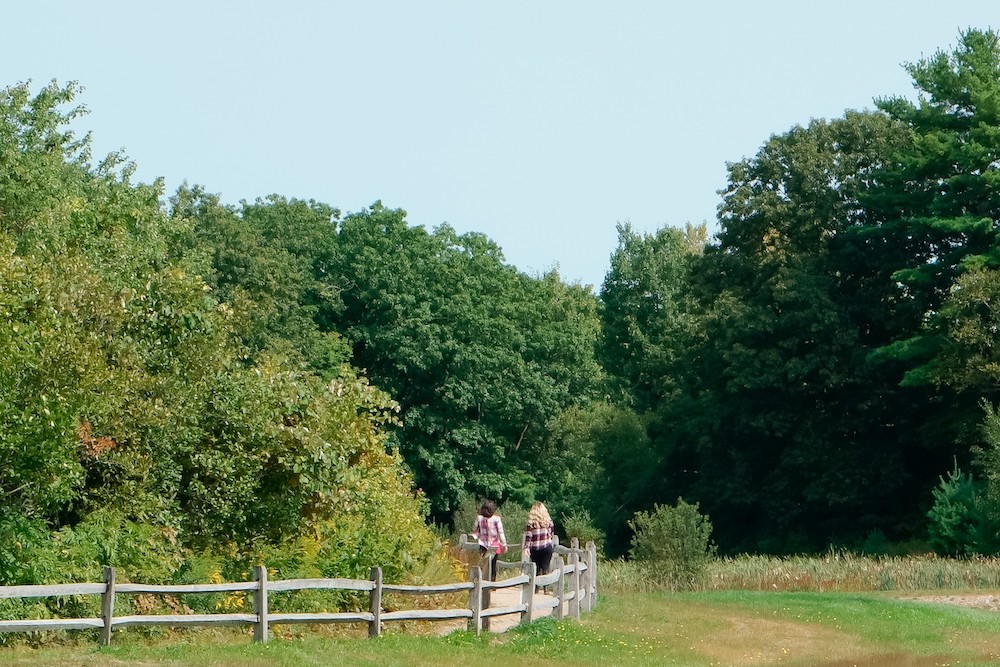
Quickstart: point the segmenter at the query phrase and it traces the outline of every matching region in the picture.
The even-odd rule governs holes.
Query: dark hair
[[[496,511],[497,507],[495,502],[491,500],[487,500],[482,503],[479,512],[479,514],[487,518],[491,517]]]

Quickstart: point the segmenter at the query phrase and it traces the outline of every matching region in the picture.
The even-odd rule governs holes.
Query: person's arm
[[[498,516],[497,521],[497,528],[498,536],[500,543],[505,551],[507,547],[507,542],[502,521]]]

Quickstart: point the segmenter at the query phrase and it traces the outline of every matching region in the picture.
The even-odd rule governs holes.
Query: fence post
[[[267,571],[266,567],[262,564],[254,565],[253,578],[258,587],[254,589],[253,606],[253,610],[258,619],[254,624],[254,634],[253,638],[255,642],[263,643],[267,643],[269,639],[268,610]]]
[[[521,613],[520,618],[520,624],[530,624],[533,620],[533,601],[535,585],[536,571],[536,564],[530,561],[523,561],[521,564],[521,572],[529,579],[522,585],[521,592],[521,604],[524,605],[524,609]]]
[[[470,569],[470,579],[473,585],[469,599],[469,607],[472,614],[469,624],[469,630],[474,631],[478,637],[480,633],[481,623],[482,599],[482,572],[480,567],[473,565]]]
[[[586,567],[581,573],[580,578],[581,589],[580,608],[581,613],[585,613],[590,611],[591,599],[591,571],[590,566],[589,551],[581,550],[578,562]]]
[[[374,585],[370,593],[369,608],[373,618],[369,623],[368,633],[369,637],[379,637],[381,632],[382,584],[382,572],[380,567],[374,565],[370,572],[370,578]]]
[[[592,610],[597,604],[598,574],[598,569],[596,548],[596,544],[592,541],[588,541],[586,546],[588,557],[588,565],[590,569],[590,602],[588,610]]]
[[[562,556],[558,554],[554,554],[552,558],[552,570],[558,572],[558,576],[553,586],[553,593],[556,599],[557,603],[553,610],[553,616],[555,620],[563,620],[564,577],[564,565]]]
[[[104,593],[102,593],[101,608],[101,615],[104,625],[100,634],[100,645],[105,646],[110,646],[112,634],[115,594],[115,571],[113,567],[105,566],[103,570],[103,579],[106,586]]]
[[[569,583],[573,594],[569,601],[568,612],[571,617],[579,620],[580,616],[580,590],[579,551],[575,548],[569,555],[569,563],[572,567]]]

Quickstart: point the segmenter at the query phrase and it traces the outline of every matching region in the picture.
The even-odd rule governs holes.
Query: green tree
[[[879,113],[851,113],[832,121],[817,121],[771,138],[754,157],[729,165],[729,181],[720,210],[721,233],[695,268],[690,286],[702,309],[686,347],[673,367],[678,396],[661,407],[654,443],[663,458],[661,499],[678,493],[700,500],[716,520],[718,539],[725,549],[778,551],[821,548],[830,541],[850,542],[877,528],[894,535],[922,517],[907,513],[915,504],[916,487],[906,486],[910,474],[907,436],[899,436],[892,420],[910,397],[897,392],[898,374],[871,366],[865,354],[873,329],[869,319],[892,286],[870,285],[857,278],[859,253],[842,239],[850,230],[867,222],[860,203],[874,173],[906,138],[904,128]]]
[[[896,248],[893,254],[881,256],[896,261],[891,278],[901,285],[896,308],[909,310],[924,320],[933,316],[951,291],[958,275],[972,268],[997,268],[1000,263],[996,229],[1000,214],[997,166],[1000,156],[1000,35],[989,31],[971,30],[962,33],[956,49],[906,65],[918,91],[917,103],[899,97],[879,100],[878,108],[907,127],[912,138],[877,175],[877,183],[863,203],[871,215],[867,225],[856,232],[861,238]],[[938,331],[931,327],[895,339],[887,354],[920,362],[932,356],[939,338]],[[907,373],[906,382],[914,385],[928,382],[928,368],[917,363]]]
[[[224,303],[234,316],[233,325],[251,360],[266,352],[283,356],[329,378],[348,360],[349,350],[339,334],[323,327],[340,308],[339,288],[331,282],[330,272],[336,245],[336,222],[340,215],[338,210],[313,201],[289,200],[276,195],[237,207],[222,206],[217,196],[206,193],[203,188],[182,186],[171,199],[171,217],[191,224],[191,233],[174,246],[174,252],[198,267],[217,300]]]
[[[687,233],[665,226],[652,235],[637,234],[628,223],[618,225],[619,240],[602,287],[602,332],[599,357],[609,376],[612,396],[643,413],[670,396],[671,368],[676,360],[690,325],[688,297],[688,272],[691,261],[704,247],[691,241],[704,236],[704,228],[688,227]]]
[[[555,273],[532,279],[505,263],[500,249],[482,234],[458,234],[446,224],[431,232],[407,224],[404,211],[387,209],[376,203],[371,209],[346,216],[339,228],[336,284],[342,286],[343,311],[336,316],[336,327],[351,342],[354,362],[400,403],[403,426],[396,436],[401,452],[430,498],[437,518],[445,521],[465,492],[525,503],[533,497],[543,465],[538,456],[547,438],[547,423],[562,410],[593,395],[601,374],[592,353],[597,335],[596,300],[585,288],[563,284]]]
[[[128,563],[132,571],[166,579],[192,549],[217,549],[247,560],[256,546],[292,541],[319,530],[342,537],[340,528],[372,533],[367,544],[399,545],[395,537],[383,537],[387,509],[398,515],[401,525],[422,524],[427,508],[399,459],[387,451],[385,425],[393,420],[395,404],[346,364],[324,377],[265,348],[248,359],[244,316],[218,300],[200,274],[209,271],[202,245],[193,242],[191,217],[167,214],[160,206],[161,186],[131,183],[132,167],[114,155],[92,167],[87,139],[78,141],[65,128],[77,111],[63,111],[78,90],[53,83],[33,97],[26,84],[0,92],[0,151],[7,166],[0,178],[0,428],[0,542],[22,546],[0,559],[3,582],[34,583],[106,557],[111,564]],[[425,527],[406,552],[392,549],[396,563],[414,562],[429,552],[430,534]],[[143,542],[129,550],[116,535],[132,535]]]

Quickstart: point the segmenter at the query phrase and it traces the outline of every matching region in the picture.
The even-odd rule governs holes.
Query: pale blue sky
[[[615,223],[628,220],[640,231],[714,220],[727,162],[753,155],[768,137],[815,118],[839,117],[845,109],[871,108],[874,96],[913,94],[902,64],[954,45],[960,29],[1000,27],[998,0],[885,0],[714,2],[477,1],[240,1],[100,2],[34,0],[6,4],[4,37],[0,42],[0,84],[77,80],[86,88],[81,100],[91,111],[81,127],[92,130],[98,154],[121,148],[137,164],[139,181],[165,177],[169,195],[185,178],[232,203],[273,193],[319,200],[353,212],[381,199],[387,206],[405,208],[411,224],[483,232],[502,246],[508,262],[533,275],[557,266],[564,279],[600,286],[616,243]]]

